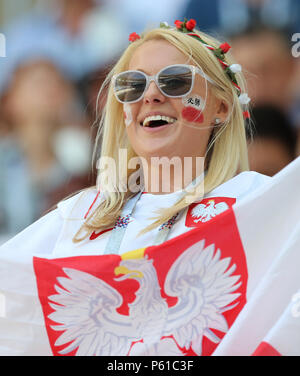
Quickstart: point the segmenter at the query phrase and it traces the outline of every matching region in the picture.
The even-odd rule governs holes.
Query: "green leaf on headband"
[[[164,22],[161,22],[160,24],[160,28],[168,29],[172,28]]]
[[[223,51],[219,48],[218,48],[214,50],[214,55],[218,58],[222,60],[226,59],[225,58]]]
[[[235,73],[231,71],[230,67],[227,67],[225,70],[225,71],[227,75],[230,79],[230,80],[236,84],[238,84],[237,82]]]

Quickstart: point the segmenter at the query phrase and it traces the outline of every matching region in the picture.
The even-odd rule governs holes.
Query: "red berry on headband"
[[[182,21],[178,20],[177,20],[173,23],[175,24],[177,29],[180,29],[182,27],[183,23]]]
[[[221,44],[219,48],[221,49],[224,54],[228,52],[230,50],[231,46],[227,43],[226,42],[222,44]]]
[[[189,31],[191,31],[195,28],[196,24],[196,21],[193,19],[189,19],[191,20],[187,21],[185,27],[186,25],[186,29]]]
[[[140,39],[140,36],[135,32],[134,32],[130,34],[129,37],[129,41],[132,42],[136,41],[136,40]]]
[[[243,113],[244,119],[250,119],[250,112],[248,111],[244,111]]]

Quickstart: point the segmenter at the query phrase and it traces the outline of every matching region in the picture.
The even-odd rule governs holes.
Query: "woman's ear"
[[[221,100],[217,100],[216,118],[220,120],[220,123],[224,123],[227,119],[229,114],[229,106],[225,101],[220,99]]]

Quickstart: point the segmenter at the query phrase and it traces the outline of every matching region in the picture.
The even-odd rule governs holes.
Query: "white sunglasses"
[[[115,96],[118,101],[122,103],[134,103],[140,101],[143,97],[151,82],[154,81],[161,92],[165,96],[173,98],[179,98],[187,95],[192,91],[194,83],[195,75],[197,73],[210,83],[216,85],[214,81],[209,77],[199,68],[192,65],[176,64],[165,67],[154,76],[150,76],[141,71],[133,70],[122,72],[113,76],[113,87]]]

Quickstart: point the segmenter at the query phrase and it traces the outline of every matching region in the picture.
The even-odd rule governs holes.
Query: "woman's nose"
[[[162,103],[164,102],[166,98],[162,93],[157,86],[155,81],[151,81],[144,95],[144,103]]]

